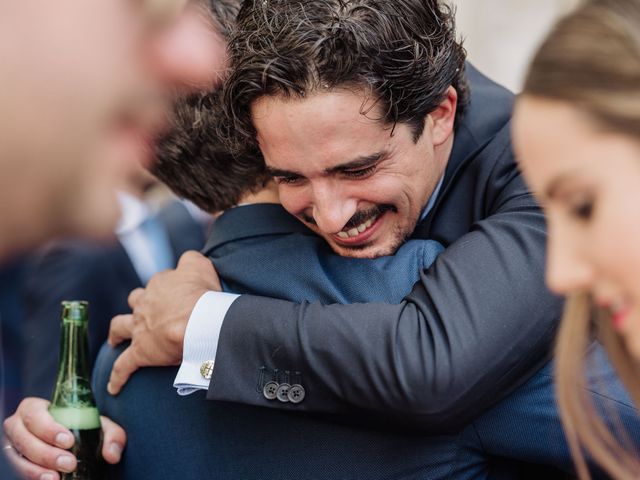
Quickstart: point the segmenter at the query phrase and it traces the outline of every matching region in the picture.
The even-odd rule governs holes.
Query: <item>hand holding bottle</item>
[[[20,404],[15,413],[4,421],[5,438],[4,443],[4,451],[20,475],[29,480],[59,480],[58,471],[71,472],[76,468],[76,459],[68,450],[74,444],[74,437],[69,430],[55,421],[48,410],[50,404],[47,400],[36,398],[26,398]],[[126,433],[122,428],[107,418],[103,416],[101,422],[104,435],[104,441],[102,449],[102,457],[109,463],[114,464],[120,461],[122,451],[126,443]]]
[[[100,417],[90,384],[89,350],[88,343],[88,303],[83,301],[62,301],[60,352],[56,382],[51,403],[43,399],[29,398],[22,401],[16,413],[5,420],[4,427],[6,436],[4,449],[17,470],[27,479],[50,480],[102,480],[104,475],[103,459],[111,463],[119,462],[126,439],[124,430],[106,418]]]

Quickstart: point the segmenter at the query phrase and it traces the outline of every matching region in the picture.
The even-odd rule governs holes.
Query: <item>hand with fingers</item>
[[[21,477],[30,480],[57,480],[61,477],[58,472],[73,472],[76,467],[76,458],[67,450],[73,446],[74,438],[69,430],[55,421],[48,411],[49,402],[43,399],[30,397],[23,400],[14,414],[4,420],[4,432],[3,449],[7,457]],[[104,440],[102,451],[103,458],[109,463],[114,464],[119,462],[126,442],[126,433],[122,428],[106,417],[101,417]]]
[[[181,256],[176,269],[161,272],[153,276],[145,289],[140,288],[131,292],[128,301],[133,313],[114,317],[111,322],[108,341],[113,347],[130,338],[131,343],[123,352],[114,364],[108,387],[109,392],[114,395],[119,392],[132,374],[140,367],[179,365],[182,359],[184,337],[189,317],[198,299],[206,292],[212,290],[221,291],[219,279],[211,262],[198,252],[188,251]]]

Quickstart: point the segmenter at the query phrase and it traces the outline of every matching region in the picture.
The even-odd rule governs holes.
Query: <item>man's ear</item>
[[[458,96],[456,91],[451,85],[447,90],[445,98],[427,117],[427,124],[431,130],[433,145],[438,146],[446,142],[451,136],[453,132],[456,113]]]

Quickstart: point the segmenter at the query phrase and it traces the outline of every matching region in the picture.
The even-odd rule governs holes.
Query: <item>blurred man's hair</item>
[[[157,157],[151,171],[178,196],[190,201],[203,210],[212,213],[227,209],[237,204],[244,195],[260,190],[270,178],[260,155],[232,155],[222,142],[220,132],[224,127],[219,93],[214,92],[206,94],[195,94],[179,101],[175,108],[175,116],[171,130],[157,144]]]
[[[219,92],[212,92],[205,94],[194,94],[178,101],[175,107],[175,113],[171,130],[159,140],[156,149],[156,161],[151,171],[177,195],[192,202],[203,210],[212,213],[221,211],[236,205],[244,195],[261,189],[270,178],[265,169],[263,161],[259,154],[232,156],[221,140],[220,133],[224,128]],[[216,28],[227,39],[234,25],[242,0],[210,0],[209,5]]]
[[[242,0],[209,0],[208,5],[213,17],[216,26],[221,34],[227,39],[236,23],[236,19],[242,3]]]

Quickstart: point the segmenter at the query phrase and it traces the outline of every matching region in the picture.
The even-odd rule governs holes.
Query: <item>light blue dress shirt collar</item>
[[[424,209],[420,217],[420,221],[424,220],[433,207],[437,198],[443,182],[444,173],[439,180]]]

